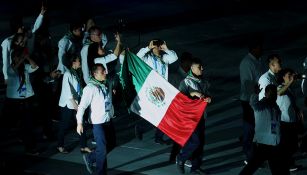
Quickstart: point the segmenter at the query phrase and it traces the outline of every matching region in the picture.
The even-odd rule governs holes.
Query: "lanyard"
[[[163,62],[159,60],[160,59],[156,57],[158,56],[153,55],[152,59],[154,64],[154,70],[158,72],[162,77],[166,79],[165,75],[166,71],[166,66]],[[159,72],[158,67],[159,62],[162,66],[161,68],[161,72]]]

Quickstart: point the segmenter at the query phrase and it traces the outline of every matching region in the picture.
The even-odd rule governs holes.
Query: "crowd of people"
[[[96,25],[94,18],[90,17],[84,20],[75,20],[71,22],[69,30],[59,41],[57,51],[53,50],[51,46],[51,39],[48,27],[48,18],[45,17],[46,7],[42,6],[41,11],[31,30],[26,31],[21,19],[13,18],[11,22],[12,34],[1,43],[2,49],[3,75],[6,86],[6,98],[4,112],[4,116],[19,116],[15,119],[6,118],[7,122],[21,127],[20,137],[27,154],[38,155],[39,151],[36,148],[34,125],[40,124],[43,129],[41,137],[48,139],[57,139],[56,149],[59,153],[68,154],[70,150],[65,147],[65,134],[74,126],[80,136],[80,149],[87,169],[90,173],[94,173],[93,166],[95,162],[97,174],[107,174],[107,155],[116,145],[116,137],[112,119],[116,110],[116,100],[121,98],[119,79],[115,69],[107,64],[114,62],[122,63],[125,53],[120,32],[114,35],[115,45],[113,49],[107,50],[108,40],[107,36],[100,27]],[[268,160],[272,174],[289,174],[289,170],[297,168],[293,155],[298,151],[298,137],[300,133],[296,124],[303,121],[303,114],[296,104],[295,96],[290,87],[297,79],[296,73],[291,69],[281,67],[281,59],[279,55],[273,54],[268,56],[267,65],[268,69],[265,73],[265,67],[260,60],[262,56],[262,41],[254,40],[249,45],[249,52],[242,60],[239,67],[241,82],[241,92],[240,99],[243,111],[243,132],[242,139],[243,151],[246,155],[246,165],[240,174],[253,174],[264,161]],[[175,51],[169,49],[165,41],[157,38],[149,41],[148,45],[137,52],[137,56],[165,79],[191,99],[203,99],[206,103],[211,103],[212,97],[209,91],[209,84],[204,79],[204,65],[200,59],[187,52],[182,53],[179,60],[180,65],[175,72],[169,73],[169,64],[179,61]],[[205,174],[201,168],[205,139],[205,124],[207,112],[204,112],[203,116],[186,144],[182,147],[175,142],[166,140],[163,132],[156,128],[155,137],[155,144],[173,144],[169,162],[176,162],[179,173],[186,173],[184,167],[188,165],[192,174]],[[139,118],[140,122],[135,125],[136,137],[141,140],[145,131],[143,119]],[[95,149],[90,148],[87,144],[87,133],[90,129],[94,134]],[[57,131],[53,131],[52,122],[53,117],[58,115],[59,125]],[[306,86],[303,81],[302,88]]]

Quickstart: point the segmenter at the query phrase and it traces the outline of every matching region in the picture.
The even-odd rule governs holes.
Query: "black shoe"
[[[92,168],[93,170],[93,166],[90,162],[88,158],[88,154],[83,154],[83,160],[86,166],[86,168],[89,173],[90,174],[94,173],[93,172]]]
[[[139,131],[141,130],[138,129],[138,126],[135,126],[135,135],[138,140],[142,140],[143,138],[143,133]]]
[[[177,160],[176,163],[178,171],[182,174],[184,174],[185,170],[184,172],[184,162]]]

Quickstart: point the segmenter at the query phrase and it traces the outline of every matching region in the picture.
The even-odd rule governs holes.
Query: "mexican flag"
[[[143,61],[134,54],[129,51],[126,51],[125,58],[121,70],[121,81],[123,88],[123,93],[126,98],[130,99],[131,104],[130,107],[131,111],[142,117],[158,128],[176,142],[182,146],[186,143],[189,138],[196,127],[207,105],[207,103],[202,100],[193,100],[184,95]],[[136,93],[133,93],[133,89],[131,87],[135,89]]]

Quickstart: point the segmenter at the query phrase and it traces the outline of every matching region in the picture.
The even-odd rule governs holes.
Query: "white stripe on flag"
[[[131,110],[151,123],[155,126],[158,126],[160,122],[164,116],[168,108],[172,101],[179,92],[179,91],[163,78],[156,72],[152,70],[147,77],[137,96],[134,100],[131,106]],[[158,88],[163,91],[164,96],[160,99],[153,96],[152,92]]]

